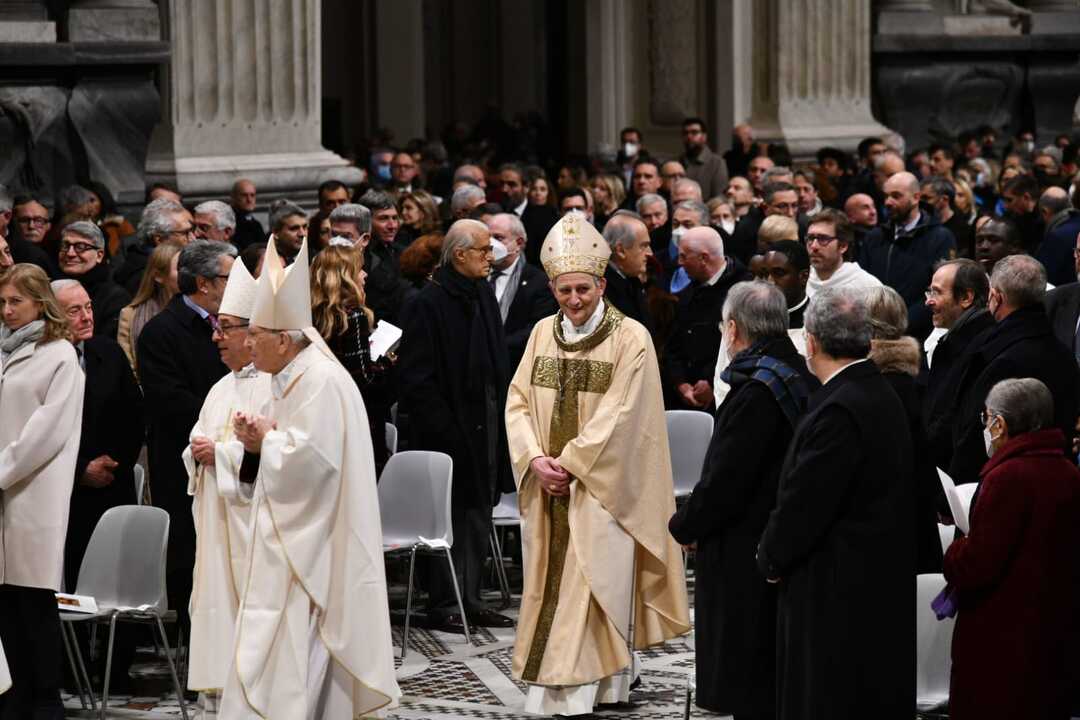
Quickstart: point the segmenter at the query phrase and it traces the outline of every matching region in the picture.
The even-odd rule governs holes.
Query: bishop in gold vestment
[[[666,523],[674,509],[672,477],[657,361],[648,330],[602,301],[604,267],[611,248],[583,217],[571,212],[558,222],[545,241],[541,256],[561,308],[559,313],[536,324],[510,388],[506,410],[507,431],[522,516],[524,588],[513,661],[513,673],[531,685],[525,710],[539,714],[585,714],[597,703],[627,701],[634,672],[630,645],[639,650],[688,632],[690,624],[681,550],[668,533]]]

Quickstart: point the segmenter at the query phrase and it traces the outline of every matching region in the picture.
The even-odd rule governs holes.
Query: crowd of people
[[[679,156],[652,154],[639,128],[622,130],[617,152],[546,168],[477,152],[452,159],[438,141],[374,149],[359,187],[329,179],[317,188],[317,208],[277,199],[261,223],[256,185],[241,177],[228,198],[190,203],[166,184],[151,185],[139,215],[125,220],[105,186],[91,181],[64,189],[52,209],[36,195],[0,189],[0,491],[3,499],[0,634],[13,684],[0,698],[0,717],[61,717],[62,650],[54,592],[73,592],[92,531],[107,509],[144,500],[168,511],[167,598],[191,644],[188,686],[223,717],[347,717],[384,710],[397,700],[375,486],[390,457],[385,425],[396,424],[402,449],[442,452],[452,458],[453,577],[440,557],[420,560],[429,627],[448,632],[516,625],[482,598],[495,507],[503,494],[516,493],[522,517],[523,590],[513,668],[530,687],[525,709],[538,714],[585,715],[599,704],[626,701],[636,677],[635,651],[690,630],[682,553],[694,558],[697,706],[742,718],[911,717],[915,706],[915,576],[943,572],[958,619],[953,646],[951,718],[1067,717],[1080,687],[1069,653],[1080,637],[1080,573],[1071,554],[1080,544],[1080,472],[1076,468],[1080,406],[1080,140],[1063,136],[1039,149],[1030,132],[1005,140],[988,127],[909,153],[893,137],[864,139],[853,155],[828,146],[797,167],[784,146],[757,142],[749,125],[736,126],[729,151],[714,153],[705,121],[687,117]],[[699,482],[685,503],[674,505],[664,410],[711,413],[715,424]],[[938,469],[960,484],[978,483],[968,532],[943,549],[940,524],[953,524]],[[120,632],[107,681],[115,693],[129,687],[134,640]],[[401,341],[374,350],[372,335],[390,329]],[[147,472],[145,498],[136,498],[134,476],[140,462]]]

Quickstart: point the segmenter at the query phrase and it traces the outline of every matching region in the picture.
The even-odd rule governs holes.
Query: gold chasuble
[[[524,589],[513,659],[513,674],[526,682],[551,688],[591,684],[625,670],[632,664],[625,631],[632,621],[634,648],[643,649],[687,632],[690,626],[681,550],[667,531],[667,520],[675,511],[672,476],[658,366],[651,338],[643,326],[607,305],[597,328],[585,338],[569,343],[562,334],[562,313],[537,323],[511,385],[506,406],[507,435],[519,493],[524,549]],[[553,456],[572,477],[568,498],[545,494],[530,470],[530,461],[539,456]]]

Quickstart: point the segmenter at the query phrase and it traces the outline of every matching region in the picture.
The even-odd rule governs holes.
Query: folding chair
[[[919,574],[917,578],[917,596],[916,601],[917,635],[916,697],[918,711],[927,711],[946,705],[949,697],[951,662],[951,641],[953,632],[954,618],[949,618],[939,621],[931,606],[932,601],[944,588],[946,584],[943,574]]]
[[[689,496],[700,479],[713,430],[714,420],[709,413],[690,410],[670,410],[665,412],[674,483],[675,495],[678,500]]]
[[[406,658],[409,636],[416,554],[420,549],[445,554],[464,628],[466,644],[471,645],[471,636],[450,550],[453,543],[451,514],[452,460],[447,454],[428,451],[402,451],[391,456],[384,469],[378,484],[378,494],[382,525],[384,554],[409,551],[410,557],[405,623],[403,635],[401,659]]]
[[[62,628],[66,628],[69,656],[74,653],[93,702],[93,694],[75,639],[73,623],[90,621],[110,623],[104,685],[99,717],[104,719],[107,708],[116,622],[121,620],[153,625],[158,630],[184,720],[188,718],[183,692],[164,629],[163,618],[168,613],[165,577],[166,555],[168,541],[169,517],[167,512],[156,507],[128,505],[111,508],[100,519],[92,535],[81,565],[75,594],[95,597],[99,612],[92,614],[61,612]]]

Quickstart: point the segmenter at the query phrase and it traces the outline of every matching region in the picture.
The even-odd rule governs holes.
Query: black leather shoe
[[[445,616],[440,621],[434,622],[430,625],[430,629],[447,633],[465,635],[465,630],[461,615],[457,613],[453,613]]]
[[[509,628],[514,627],[515,623],[513,619],[504,615],[495,612],[489,609],[475,611],[469,612],[467,616],[470,625],[475,625],[480,627]]]

